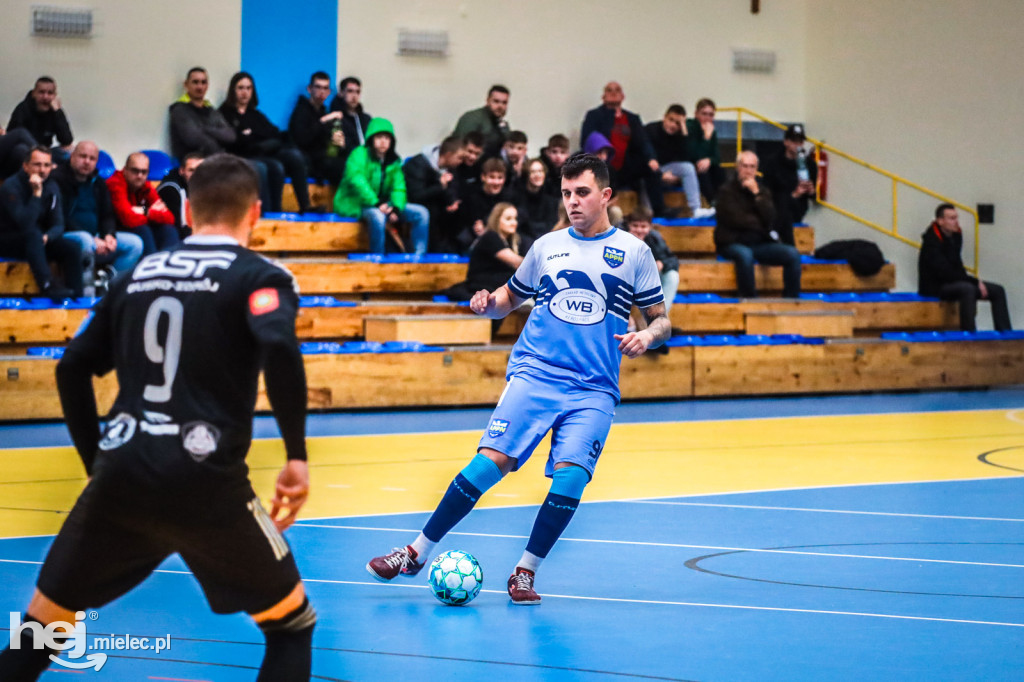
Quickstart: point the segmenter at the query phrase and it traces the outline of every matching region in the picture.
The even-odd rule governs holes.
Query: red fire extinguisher
[[[822,147],[817,147],[818,155],[818,195],[820,200],[827,200],[828,176],[828,171],[829,161],[827,152]]]

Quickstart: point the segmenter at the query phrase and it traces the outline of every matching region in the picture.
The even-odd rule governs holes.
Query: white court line
[[[985,517],[969,516],[917,514],[913,513],[878,512],[866,511],[770,506],[685,502],[676,502],[661,500],[633,500],[625,503],[650,504],[677,506],[687,506],[766,510],[791,511],[859,515],[866,515],[954,520],[968,520],[1024,523],[1024,519],[1016,518]]]
[[[742,552],[795,555],[806,556],[897,561],[1008,568],[1024,568],[1024,565],[983,562],[979,562],[903,557],[879,556],[775,549],[732,547],[616,540],[561,537],[558,542],[571,542],[676,548],[708,550],[726,552]],[[393,532],[417,534],[419,530],[395,528],[363,527],[321,524],[295,524],[291,527],[320,528]],[[476,537],[528,539],[527,535],[477,533],[450,531],[447,535],[458,535]]]
[[[1001,626],[1010,627],[1024,627],[1024,623],[1017,623],[903,615],[893,614],[791,608],[728,604],[615,598],[541,593],[543,598],[566,599],[620,603],[713,608],[832,615],[953,623]],[[428,589],[427,585],[357,581],[315,579],[303,578],[304,582],[314,583],[422,589]],[[482,589],[481,593],[487,593],[504,595],[507,591]]]
[[[618,603],[640,604],[763,611],[863,617],[919,621],[984,625],[1013,627],[1024,627],[1024,623],[1017,623],[903,615],[878,613],[807,609],[731,604],[723,604],[658,600],[631,599],[542,593],[542,597]],[[418,584],[392,583],[320,579],[302,577],[302,582],[309,583],[398,588],[428,589],[428,585]],[[181,571],[158,569],[154,573],[178,575],[192,575],[191,571]],[[0,559],[0,563],[13,563],[42,565],[41,561],[25,561]],[[507,591],[482,589],[483,593],[498,594],[505,595]]]

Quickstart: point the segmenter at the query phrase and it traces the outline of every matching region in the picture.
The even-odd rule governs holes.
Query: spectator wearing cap
[[[803,220],[815,195],[817,168],[813,158],[809,158],[804,149],[805,136],[804,125],[794,124],[787,128],[784,135],[782,152],[766,159],[762,167],[763,182],[771,191],[776,211],[775,228],[781,242],[794,245],[793,226]]]

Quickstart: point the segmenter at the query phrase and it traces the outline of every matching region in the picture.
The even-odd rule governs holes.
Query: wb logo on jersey
[[[622,265],[625,259],[625,251],[608,246],[604,247],[603,260],[612,268],[616,268]]]
[[[632,288],[623,281],[607,273],[601,276],[604,294],[598,289],[586,273],[576,270],[561,270],[554,279],[547,275],[542,276],[536,298],[537,306],[546,305],[553,316],[561,321],[576,325],[589,325],[601,323],[609,312],[623,319],[627,319],[632,301]]]
[[[234,252],[228,251],[198,251],[180,250],[171,252],[159,252],[146,257],[139,264],[134,271],[133,280],[140,280],[158,277],[191,278],[199,278],[204,276],[210,268],[228,269],[238,255]]]
[[[488,435],[493,438],[499,437],[505,434],[508,428],[510,423],[509,421],[495,418],[490,423],[488,430]]]

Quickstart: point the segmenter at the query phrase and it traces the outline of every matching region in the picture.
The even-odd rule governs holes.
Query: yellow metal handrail
[[[814,145],[816,163],[820,161],[821,149],[886,177],[892,181],[892,228],[888,229],[876,223],[866,219],[821,198],[820,193],[820,175],[816,188],[816,197],[818,204],[900,241],[919,249],[921,244],[898,233],[898,189],[901,184],[939,200],[952,205],[968,213],[974,219],[974,255],[973,268],[966,268],[977,276],[979,265],[980,240],[979,217],[976,210],[962,203],[939,194],[920,185],[844,152],[822,141],[807,137],[807,141]],[[736,147],[738,155],[742,150],[742,131],[743,115],[749,115],[784,131],[788,126],[743,107],[721,107],[717,112],[732,112],[736,113],[737,131]]]

